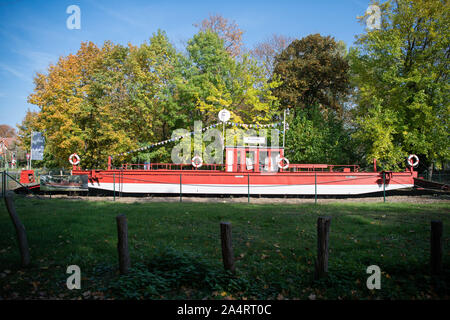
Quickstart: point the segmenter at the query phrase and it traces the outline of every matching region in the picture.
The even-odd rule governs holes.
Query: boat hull
[[[216,173],[197,171],[170,171],[130,170],[126,171],[116,170],[97,170],[88,172],[89,180],[88,189],[135,194],[179,194],[234,195],[354,195],[372,193],[413,187],[417,173],[412,171],[386,173],[385,180],[382,173],[365,173],[353,172],[349,173],[337,172],[293,172],[272,174],[215,172]],[[81,170],[72,172],[74,175],[87,173]]]

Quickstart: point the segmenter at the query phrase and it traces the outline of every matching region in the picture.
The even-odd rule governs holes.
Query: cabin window
[[[270,172],[270,159],[267,151],[260,151],[259,154],[259,162],[260,172]]]
[[[247,170],[252,171],[254,170],[255,162],[255,152],[253,151],[246,151],[246,168]]]
[[[270,155],[271,161],[270,171],[273,172],[278,172],[279,168],[278,167],[278,162],[280,158],[280,152],[278,151],[272,151]]]
[[[227,170],[228,172],[232,172],[233,171],[234,157],[234,150],[228,150],[227,157]]]

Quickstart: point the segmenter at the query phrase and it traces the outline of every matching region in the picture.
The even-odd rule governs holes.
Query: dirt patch
[[[386,196],[386,203],[414,203],[418,204],[437,203],[450,203],[450,195],[439,195],[403,196]],[[315,198],[294,198],[272,197],[250,197],[250,203],[257,204],[272,204],[276,203],[283,204],[291,204],[314,203]],[[248,203],[248,197],[201,197],[183,196],[182,201],[194,203]],[[180,202],[180,197],[166,197],[162,196],[146,197],[120,197],[116,196],[115,201],[122,203],[139,203],[172,202]],[[378,196],[374,197],[329,198],[318,197],[317,203],[334,203],[338,202],[349,203],[354,202],[383,203],[383,196]],[[100,201],[114,201],[114,197],[110,196],[79,196],[57,195],[41,195],[42,198],[55,198],[71,200]]]

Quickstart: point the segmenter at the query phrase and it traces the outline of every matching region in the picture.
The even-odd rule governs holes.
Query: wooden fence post
[[[331,217],[319,217],[317,221],[317,259],[315,265],[315,279],[321,278],[327,275],[328,271],[328,260],[329,238],[329,233],[330,229]]]
[[[128,242],[128,236],[127,219],[125,215],[121,214],[121,215],[116,216],[118,235],[118,245],[117,245],[119,257],[119,264],[120,274],[124,274],[128,273],[130,266],[130,260]]]
[[[235,271],[235,262],[232,244],[232,238],[231,223],[227,222],[221,222],[220,225],[221,236],[222,252],[223,261],[225,270],[229,270],[234,273]]]
[[[18,216],[16,212],[13,200],[11,193],[6,193],[5,197],[5,201],[7,209],[14,225],[17,235],[18,243],[21,256],[21,260],[22,266],[28,266],[30,263],[30,256],[28,243],[25,228]]]
[[[438,275],[442,273],[442,263],[443,243],[442,239],[443,231],[443,225],[442,221],[431,221],[431,238],[430,236],[431,254],[430,258],[431,266],[431,274]]]

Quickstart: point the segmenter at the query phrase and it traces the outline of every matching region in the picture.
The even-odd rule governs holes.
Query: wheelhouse
[[[284,157],[284,148],[280,147],[273,147],[239,146],[227,146],[225,149],[226,157],[225,162],[226,172],[258,172],[263,173],[278,172],[280,168],[279,163]]]

